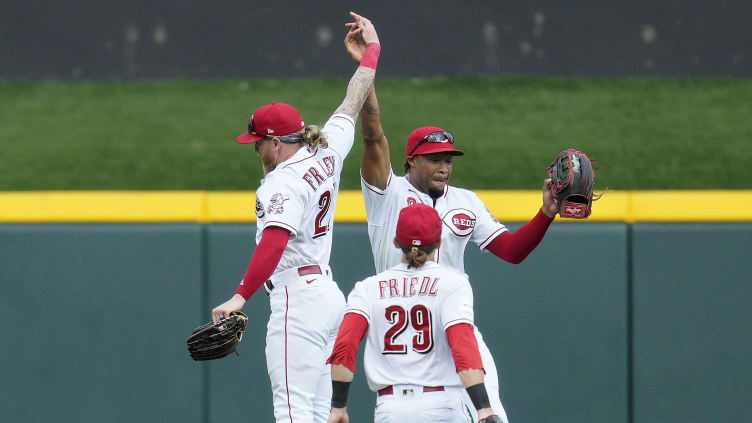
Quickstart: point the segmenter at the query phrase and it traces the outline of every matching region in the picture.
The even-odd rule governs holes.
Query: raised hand
[[[346,49],[348,53],[358,65],[361,61],[366,50],[366,45],[363,41],[359,34],[355,31],[357,28],[357,23],[349,23],[345,25],[349,28],[349,30],[345,37],[344,42]]]
[[[370,20],[357,14],[351,11],[350,14],[354,19],[358,27],[352,32],[359,33],[364,43],[367,45],[373,42],[379,43],[378,36],[374,27]]]

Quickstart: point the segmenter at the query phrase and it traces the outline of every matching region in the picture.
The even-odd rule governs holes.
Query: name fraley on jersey
[[[403,277],[400,282],[395,278],[378,281],[379,291],[379,299],[398,297],[412,297],[417,295],[422,296],[436,296],[438,292],[437,284],[440,278],[432,278],[428,276],[424,276],[420,282],[418,277]]]
[[[335,175],[335,160],[334,156],[327,156],[315,161],[322,171],[320,172],[316,167],[312,166],[303,174],[302,179],[307,182],[311,189],[315,192],[318,187],[327,179]],[[260,200],[256,197],[255,211],[257,218],[262,218],[266,213],[273,214],[280,214],[284,212],[284,202],[290,199],[289,195],[282,193],[275,193],[269,201],[270,203],[266,211]]]
[[[328,178],[333,176],[335,171],[335,161],[333,156],[326,156],[316,162],[322,170],[325,176],[322,176],[315,167],[311,167],[304,173],[302,177],[314,191]]]

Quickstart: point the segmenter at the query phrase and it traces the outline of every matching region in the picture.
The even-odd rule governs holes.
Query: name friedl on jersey
[[[335,172],[335,161],[333,156],[326,156],[316,162],[323,172],[325,176],[320,173],[316,167],[312,166],[304,173],[302,177],[310,186],[314,191],[327,179],[333,176]]]
[[[386,280],[379,280],[379,287],[380,299],[387,298],[386,292],[388,288],[388,298],[397,297],[411,297],[416,295],[427,296],[437,296],[437,283],[439,280],[438,276],[432,280],[430,276],[424,276],[420,282],[420,286],[418,287],[419,277],[402,278],[401,285],[396,278]]]

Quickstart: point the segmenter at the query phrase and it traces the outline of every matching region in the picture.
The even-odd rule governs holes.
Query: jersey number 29
[[[404,332],[410,324],[417,333],[412,337],[412,349],[417,352],[423,354],[429,353],[433,349],[432,319],[430,310],[424,305],[420,304],[416,304],[410,309],[409,313],[401,306],[397,305],[393,305],[386,308],[385,316],[388,322],[393,324],[385,334],[383,354],[407,354],[407,346],[404,344],[395,343],[396,338]]]

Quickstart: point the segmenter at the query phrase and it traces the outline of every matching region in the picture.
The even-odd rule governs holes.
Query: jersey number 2
[[[331,191],[326,191],[321,194],[318,202],[318,206],[320,210],[316,217],[314,224],[315,224],[314,233],[312,238],[316,238],[321,236],[325,234],[328,230],[329,226],[328,222],[322,223],[328,212],[331,202]]]
[[[393,324],[385,334],[383,354],[407,354],[407,346],[404,344],[395,343],[396,338],[403,333],[410,323],[416,332],[412,339],[412,349],[417,352],[423,354],[429,353],[433,349],[432,322],[431,312],[425,305],[417,304],[410,309],[409,313],[402,307],[398,305],[393,305],[386,308],[385,316],[388,322]]]

